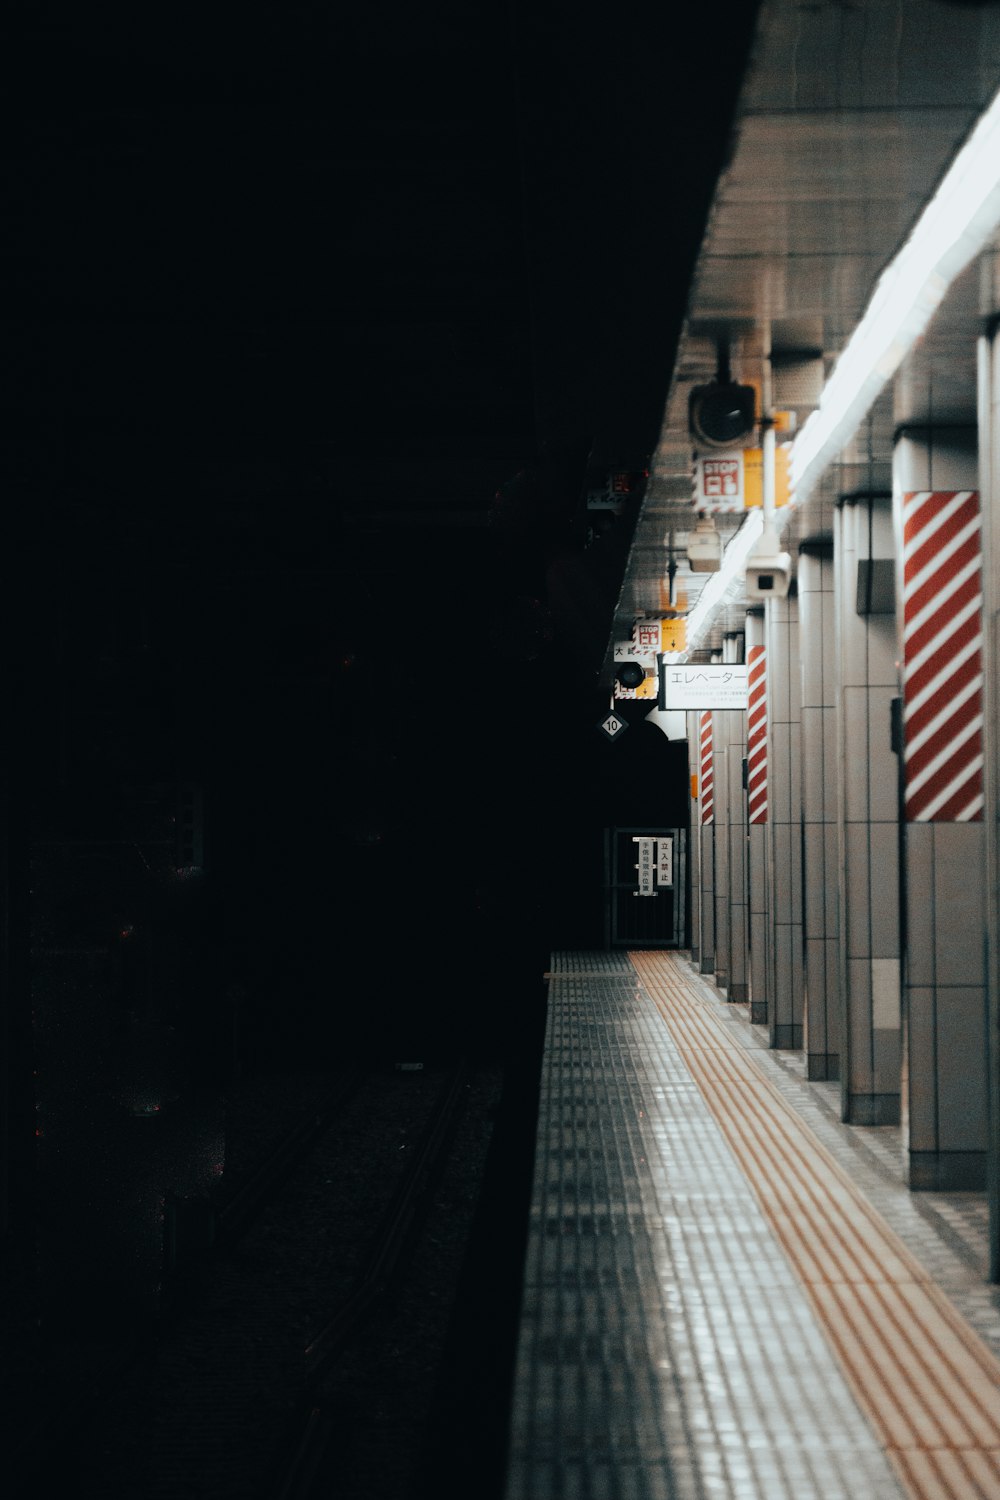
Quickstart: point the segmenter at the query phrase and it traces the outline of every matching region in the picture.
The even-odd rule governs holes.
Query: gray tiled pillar
[[[803,1034],[803,993],[801,864],[800,728],[799,715],[800,680],[797,600],[793,595],[767,602],[765,619],[768,685],[769,845],[770,882],[768,895],[773,978],[768,1017],[770,1045],[777,1048],[800,1048]]]
[[[690,791],[688,811],[688,873],[689,895],[690,948],[691,963],[697,968],[700,964],[701,851],[698,760],[699,754],[699,714],[695,711],[688,711],[685,716],[685,728],[688,747],[689,777]]]
[[[840,1063],[840,1025],[837,788],[836,683],[833,541],[825,539],[800,543],[797,572],[801,674],[802,876],[805,985],[804,1040],[806,1075],[811,1080],[838,1080]]]
[[[696,716],[698,723],[698,817],[697,834],[700,846],[699,968],[703,974],[713,973],[715,964],[715,872],[713,714],[709,711],[701,711]]]
[[[985,850],[983,816],[982,648],[982,565],[976,429],[950,428],[943,432],[910,429],[896,441],[893,484],[897,550],[903,561],[899,640],[903,672],[905,954],[903,972],[904,1118],[910,1187],[944,1190],[983,1188],[986,1180],[987,1110],[987,1009],[985,961]]]
[[[891,497],[883,494],[845,496],[835,513],[835,606],[839,669],[837,720],[840,984],[842,1001],[841,1048],[841,1104],[843,1120],[855,1124],[886,1124],[900,1121],[901,1057],[898,776],[890,738],[891,705],[898,692],[895,614],[859,613],[859,564],[894,558]]]
[[[748,611],[746,622],[746,643],[748,664],[753,682],[759,663],[763,671],[763,701],[759,708],[754,702],[748,713],[748,755],[750,784],[748,790],[748,889],[750,984],[750,1019],[753,1024],[768,1024],[768,998],[772,984],[768,915],[768,818],[766,696],[766,653],[764,649],[764,611],[762,606]],[[759,769],[755,764],[755,732],[761,732]],[[755,776],[759,777],[760,787],[755,787]]]
[[[717,987],[727,990],[729,982],[729,854],[728,765],[730,750],[729,711],[712,711],[714,793],[714,925],[715,931],[714,954],[714,974]]]
[[[984,617],[983,661],[984,669],[984,822],[985,846],[988,1094],[987,1198],[989,1209],[989,1261],[987,1273],[991,1281],[1000,1281],[1000,752],[1000,530],[997,517],[1000,506],[1000,330],[981,336],[978,351],[978,423],[980,439],[979,472],[982,530]],[[992,256],[995,307],[1000,307],[1000,254]]]
[[[725,716],[730,737],[727,758],[727,773],[729,780],[727,803],[729,827],[728,842],[729,946],[727,999],[737,1003],[746,1003],[749,998],[749,972],[747,902],[746,800],[743,783],[743,768],[746,751],[746,713],[732,709]]]

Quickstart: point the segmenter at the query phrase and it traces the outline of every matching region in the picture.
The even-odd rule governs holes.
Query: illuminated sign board
[[[669,710],[746,710],[748,705],[748,667],[744,664],[703,664],[669,665],[664,668],[665,707]]]

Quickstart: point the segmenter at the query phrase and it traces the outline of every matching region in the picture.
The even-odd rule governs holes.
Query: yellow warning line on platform
[[[903,1486],[915,1500],[1000,1500],[1000,1363],[778,1091],[752,1057],[731,1036],[674,954],[636,951],[629,957],[741,1166],[809,1298],[858,1400],[881,1440]]]

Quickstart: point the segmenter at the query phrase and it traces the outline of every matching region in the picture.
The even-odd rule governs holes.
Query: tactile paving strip
[[[737,1158],[841,1362],[848,1379],[908,1493],[917,1500],[969,1500],[973,1497],[1000,1497],[1000,1364],[851,1180],[712,1012],[673,954],[630,954],[645,988],[660,1009],[672,1039]]]
[[[561,954],[553,957],[536,1158],[507,1474],[507,1500],[707,1500],[711,1497],[752,1497],[756,1500],[899,1500],[902,1492],[721,1129],[634,970],[616,955]]]

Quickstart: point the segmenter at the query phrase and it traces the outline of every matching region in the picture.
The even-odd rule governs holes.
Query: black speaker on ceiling
[[[689,397],[689,425],[693,437],[701,443],[713,447],[737,447],[753,432],[756,415],[756,395],[753,387],[739,384],[731,380],[717,380],[693,388]]]

